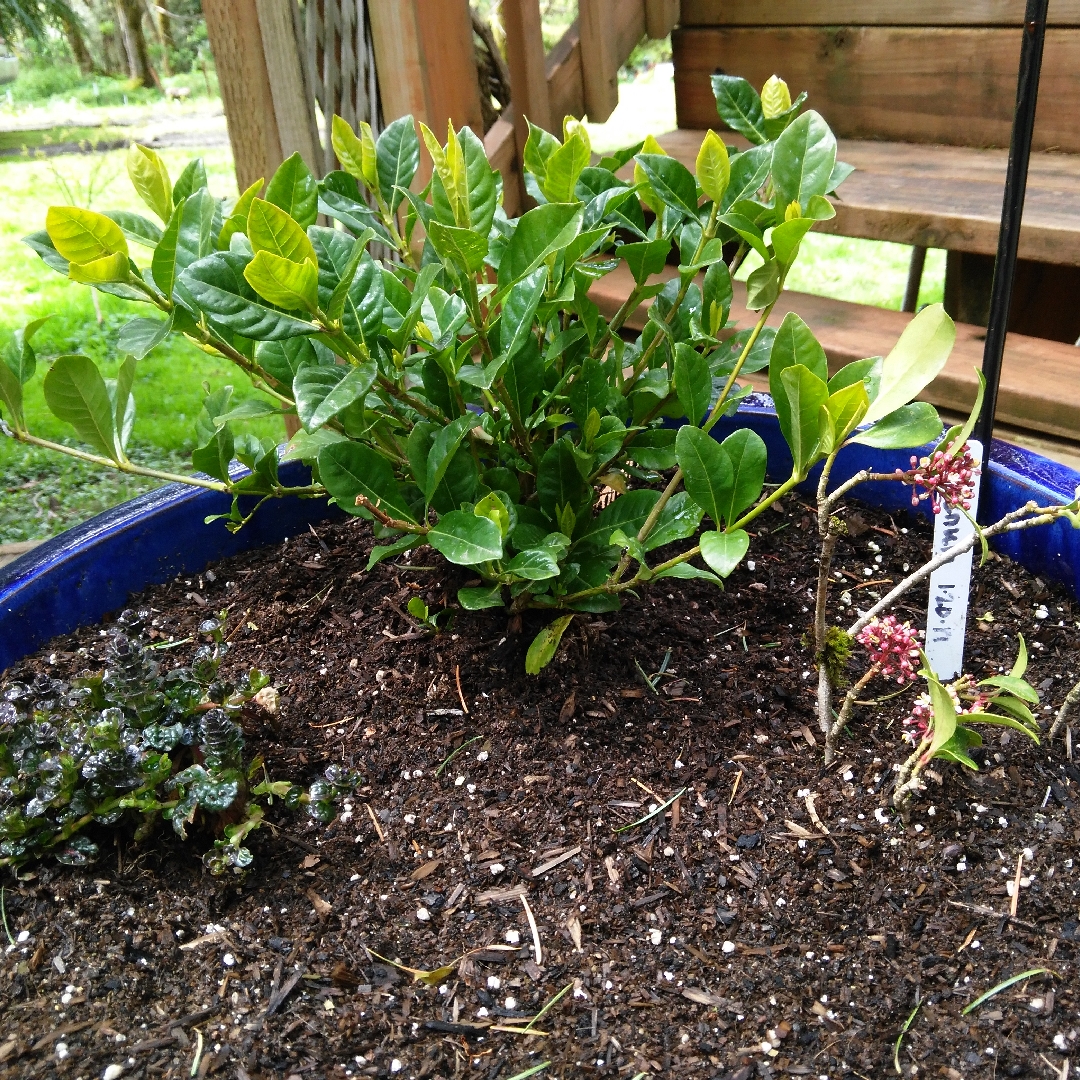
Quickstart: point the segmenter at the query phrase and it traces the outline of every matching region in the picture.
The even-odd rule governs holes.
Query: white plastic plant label
[[[930,579],[925,652],[932,668],[941,681],[955,679],[963,670],[964,645],[969,604],[974,548],[934,571]],[[935,558],[975,532],[971,519],[962,510],[943,504],[935,519],[933,554]],[[971,456],[981,467],[983,451],[982,444],[975,440],[968,440]],[[977,472],[972,479],[973,493],[970,506],[977,508],[982,474]]]

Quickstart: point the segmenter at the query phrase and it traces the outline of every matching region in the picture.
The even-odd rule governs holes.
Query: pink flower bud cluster
[[[881,618],[875,618],[857,634],[857,640],[867,649],[872,663],[880,666],[881,672],[886,678],[894,678],[898,684],[903,685],[915,679],[919,654],[919,639],[922,631],[912,629],[909,623],[900,623],[893,614]]]
[[[960,453],[954,456],[942,450],[935,451],[930,457],[911,457],[911,469],[906,472],[896,469],[896,478],[913,487],[912,505],[917,506],[929,497],[934,514],[940,513],[942,502],[951,507],[958,506],[969,510],[974,492],[974,478],[981,470],[973,458],[966,442]],[[921,493],[917,492],[919,487],[926,489]]]

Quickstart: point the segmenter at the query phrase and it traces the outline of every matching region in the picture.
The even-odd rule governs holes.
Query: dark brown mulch
[[[208,878],[198,859],[209,837],[182,844],[164,829],[142,847],[126,838],[86,872],[38,864],[5,888],[6,919],[18,943],[3,954],[0,1074],[21,1077],[157,1076],[300,1077],[509,1077],[546,1061],[548,1077],[894,1076],[894,1041],[920,1001],[898,1056],[905,1075],[1065,1077],[1080,1045],[1078,890],[1080,772],[1059,744],[1039,747],[1009,733],[988,736],[980,774],[938,766],[907,829],[888,810],[904,698],[860,712],[837,767],[823,771],[804,646],[817,540],[811,513],[792,500],[760,529],[751,558],[722,592],[694,582],[665,581],[615,615],[578,617],[556,662],[537,679],[523,675],[523,654],[539,620],[512,634],[503,615],[458,613],[449,629],[431,637],[403,612],[415,594],[436,610],[450,606],[463,574],[426,554],[361,575],[371,536],[361,522],[325,528],[136,597],[162,640],[185,638],[208,613],[228,606],[234,670],[260,665],[283,691],[280,726],[249,737],[276,776],[307,782],[336,759],[361,768],[368,784],[328,827],[282,815],[254,838],[256,866],[243,883]],[[969,668],[981,674],[1010,665],[1021,630],[1032,648],[1031,679],[1055,706],[1078,674],[1073,602],[1016,566],[997,559],[978,579],[970,635]],[[925,527],[867,511],[841,546],[838,566],[856,604],[926,552]],[[66,676],[102,653],[103,627],[58,640],[9,679],[46,664]],[[1055,973],[1014,985],[965,1018],[960,1010],[1006,977],[1037,966]],[[572,988],[527,1037],[486,1027],[532,1015],[564,987]],[[366,948],[415,969],[453,968],[432,988],[367,955]],[[616,833],[683,788],[673,812]],[[1014,919],[1007,887],[1022,856],[1024,881]],[[538,955],[521,895],[536,918]],[[641,676],[660,671],[656,695]]]

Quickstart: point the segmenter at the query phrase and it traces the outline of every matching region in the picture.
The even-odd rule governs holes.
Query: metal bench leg
[[[922,246],[914,246],[912,250],[907,281],[904,294],[901,310],[905,312],[916,312],[927,249]]]

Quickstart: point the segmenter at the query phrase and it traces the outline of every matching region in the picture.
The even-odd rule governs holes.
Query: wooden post
[[[445,138],[447,121],[452,121],[456,130],[468,125],[481,140],[485,136],[472,24],[468,0],[415,0],[427,93],[429,125],[441,139]]]
[[[515,125],[520,156],[528,136],[528,121],[550,131],[553,121],[550,109],[539,0],[502,0],[502,14],[507,50],[507,62],[510,73],[512,101],[515,109]]]
[[[678,23],[680,11],[680,0],[644,0],[645,4],[646,30],[647,36],[652,39],[664,39]]]
[[[203,0],[203,10],[212,51],[214,55],[233,155],[238,187],[242,191],[260,177],[269,178],[284,158],[260,33],[256,0]]]
[[[604,0],[579,0],[579,20],[582,56],[582,74],[586,113],[591,122],[600,123],[607,120],[618,104],[618,65],[613,38],[613,25],[608,3]]]
[[[269,80],[283,158],[298,151],[316,175],[321,174],[320,149],[315,119],[314,106],[303,73],[300,49],[293,12],[296,0],[256,0],[263,56]]]

